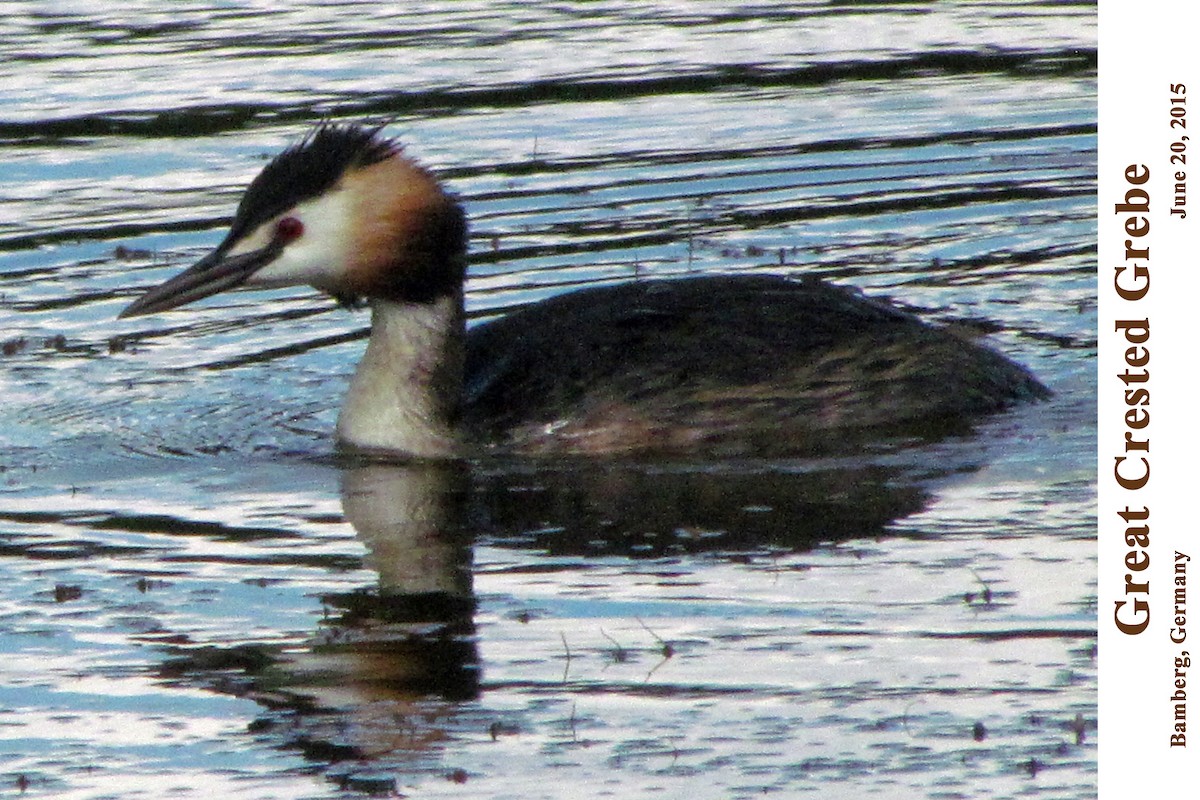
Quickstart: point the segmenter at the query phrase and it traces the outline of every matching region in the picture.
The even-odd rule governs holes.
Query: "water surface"
[[[547,6],[483,1],[450,4],[326,3],[16,4],[0,23],[0,769],[0,795],[72,797],[595,796],[753,796],[1092,797],[1095,793],[1094,373],[1095,13],[1092,4],[870,4],[570,3]],[[123,305],[215,245],[243,187],[271,155],[321,119],[379,119],[460,195],[473,221],[468,305],[473,320],[586,284],[715,271],[813,274],[894,298],[935,322],[971,324],[1055,390],[1054,400],[988,420],[971,436],[820,461],[640,464],[477,461],[456,469],[346,465],[332,459],[331,427],[368,321],[307,290],[229,294],[171,315],[116,321]]]

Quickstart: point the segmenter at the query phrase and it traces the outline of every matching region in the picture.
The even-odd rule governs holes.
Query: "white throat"
[[[340,443],[354,449],[395,452],[420,457],[440,458],[453,457],[460,449],[455,427],[462,389],[464,317],[461,291],[426,304],[372,300],[372,331],[364,356],[358,365],[339,416],[336,432]]]

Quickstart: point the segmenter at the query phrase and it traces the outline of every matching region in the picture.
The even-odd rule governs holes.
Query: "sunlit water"
[[[902,5],[659,3],[137,4],[12,4],[0,29],[0,795],[68,797],[587,796],[1089,797],[1095,794],[1094,362],[1095,8],[1041,3]],[[333,461],[330,432],[367,320],[309,292],[237,293],[161,317],[116,321],[125,303],[214,245],[242,187],[272,154],[323,118],[381,120],[461,195],[473,222],[468,306],[476,319],[586,283],[718,270],[820,275],[897,299],[935,321],[977,323],[1056,392],[1053,400],[984,422],[974,436],[823,461],[658,464],[475,462],[460,469],[364,468]]]

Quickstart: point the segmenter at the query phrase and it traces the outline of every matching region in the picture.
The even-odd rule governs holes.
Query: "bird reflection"
[[[447,747],[490,730],[521,730],[522,722],[502,721],[480,701],[482,679],[476,634],[472,547],[481,536],[498,548],[536,549],[538,553],[678,558],[683,571],[692,556],[801,552],[823,543],[882,536],[893,520],[921,510],[929,500],[928,481],[959,472],[968,465],[943,461],[934,469],[909,470],[860,464],[820,470],[755,467],[670,467],[660,464],[429,461],[405,463],[350,463],[340,469],[342,511],[365,549],[362,563],[378,576],[370,585],[321,597],[327,614],[307,640],[289,646],[244,644],[218,651],[194,650],[164,666],[164,673],[188,674],[261,703],[265,711],[250,729],[325,765],[329,779],[348,787],[387,794],[396,775],[441,774]],[[234,670],[244,673],[245,682],[229,680]]]
[[[367,550],[364,563],[379,575],[378,586],[323,596],[328,615],[306,654],[289,665],[297,684],[292,687],[318,699],[321,705],[343,705],[398,698],[435,697],[456,701],[474,698],[479,692],[478,657],[474,634],[470,533],[463,524],[465,475],[461,466],[451,463],[373,464],[347,469],[342,475],[343,512]]]

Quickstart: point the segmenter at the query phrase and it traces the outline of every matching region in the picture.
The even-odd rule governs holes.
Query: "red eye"
[[[295,217],[284,217],[276,224],[275,238],[285,243],[290,242],[300,237],[304,230],[304,225],[301,220]]]

